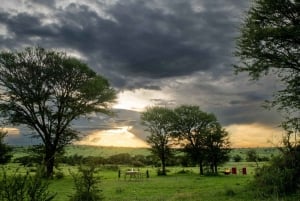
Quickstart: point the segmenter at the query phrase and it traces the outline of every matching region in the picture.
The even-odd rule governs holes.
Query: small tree
[[[158,156],[161,162],[162,170],[161,174],[166,176],[166,163],[167,159],[171,156],[172,152],[171,147],[170,149],[171,137],[171,132],[173,129],[172,125],[173,113],[170,109],[162,107],[156,107],[151,107],[146,109],[146,111],[142,113],[141,118],[142,123],[146,128],[146,130],[150,132],[150,136],[147,137],[147,142],[149,143],[151,147],[151,151],[154,155]]]
[[[220,124],[216,122],[211,128],[207,130],[207,134],[206,135],[204,144],[205,150],[205,160],[208,164],[212,173],[214,174],[218,174],[218,165],[219,165],[228,161],[229,159],[230,145],[228,137],[228,132],[223,129]]]
[[[95,166],[91,165],[93,166],[88,166],[86,167],[80,166],[78,170],[79,171],[76,175],[76,173],[71,173],[72,176],[75,184],[75,194],[71,196],[70,197],[70,201],[100,201],[104,199],[102,192],[99,188],[100,179],[96,176],[95,175],[96,171]]]
[[[8,133],[2,130],[4,129],[0,129],[0,164],[4,164],[8,162],[10,161],[8,160],[10,160],[12,156],[11,151],[12,153],[12,148],[6,144],[4,143],[4,139],[7,134]]]
[[[115,92],[109,85],[107,80],[93,71],[84,63],[63,53],[37,47],[35,48],[27,48],[23,51],[19,52],[4,52],[0,53],[0,84],[1,88],[0,95],[0,115],[5,118],[10,124],[21,124],[25,125],[34,131],[33,136],[40,138],[44,145],[44,164],[46,168],[46,176],[49,177],[53,175],[53,168],[56,156],[64,147],[67,144],[78,137],[78,132],[71,128],[71,122],[75,119],[92,112],[96,112],[109,113],[109,107],[116,97]]]
[[[240,162],[242,159],[242,157],[238,154],[234,155],[233,158],[234,162]]]

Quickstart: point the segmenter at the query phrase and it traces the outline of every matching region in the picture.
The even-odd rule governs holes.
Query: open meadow
[[[107,164],[97,166],[97,171],[96,176],[100,178],[99,189],[101,189],[104,200],[109,201],[224,201],[243,201],[264,200],[254,194],[248,186],[252,179],[257,165],[263,165],[263,162],[258,163],[245,161],[235,162],[231,160],[225,164],[219,167],[219,176],[200,176],[198,167],[167,167],[167,176],[157,176],[157,167],[148,166],[142,167],[135,167],[124,165],[111,165]],[[63,177],[50,180],[49,191],[57,194],[54,201],[67,201],[74,192],[74,182],[71,173],[77,172],[79,166],[74,166],[63,164],[59,164],[58,168],[54,171],[62,173]],[[111,148],[80,146],[69,146],[65,155],[75,155],[73,154],[88,156],[90,155],[107,157],[115,154],[126,153],[134,155],[148,155],[150,152],[146,149],[120,148]],[[19,169],[19,172],[34,171],[34,167],[23,167],[16,163],[11,163],[5,166],[9,173],[13,173],[15,169]],[[263,199],[266,200],[280,200],[293,201],[300,200],[300,196],[297,195],[279,199],[275,194],[274,196]],[[277,151],[268,149],[258,149],[258,153],[270,156]],[[128,169],[138,170],[140,175],[136,177],[125,176]],[[231,155],[239,154],[244,158],[247,149],[237,149],[232,151]],[[237,168],[237,174],[232,174],[226,175],[222,172],[233,167]],[[15,157],[21,155],[22,148],[15,149]],[[246,168],[247,174],[242,174],[242,168]],[[149,174],[149,178],[146,177],[146,170]]]

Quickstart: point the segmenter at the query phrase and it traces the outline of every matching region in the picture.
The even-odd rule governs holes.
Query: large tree
[[[175,115],[173,122],[173,135],[179,138],[182,143],[184,150],[193,160],[199,164],[199,170],[201,175],[205,174],[204,173],[204,162],[208,162],[214,172],[217,168],[217,165],[223,161],[227,154],[229,146],[227,138],[227,132],[224,131],[216,119],[215,115],[204,112],[197,106],[183,105],[174,109]]]
[[[154,106],[156,107],[150,107],[146,109],[146,111],[141,114],[141,119],[142,123],[146,128],[146,130],[151,134],[147,138],[147,142],[150,144],[152,153],[158,157],[161,161],[162,170],[161,174],[166,176],[166,162],[168,158],[172,155],[172,151],[170,147],[172,140],[171,132],[173,128],[172,126],[173,114],[172,110],[164,107]]]
[[[270,193],[283,194],[299,190],[300,178],[299,180],[300,173],[299,169],[300,165],[300,146],[298,137],[300,129],[300,27],[300,0],[255,0],[247,14],[241,29],[241,34],[237,41],[236,55],[240,59],[239,63],[235,66],[237,72],[247,72],[251,78],[257,79],[267,74],[272,74],[281,81],[282,89],[276,92],[269,106],[277,108],[281,112],[287,116],[282,125],[287,134],[284,139],[285,147],[279,148],[282,152],[280,157],[273,159],[269,167],[262,168],[255,180],[255,186],[259,187],[260,191]],[[274,181],[274,174],[279,178]]]
[[[44,164],[46,168],[46,177],[53,175],[53,169],[56,153],[62,150],[64,146],[76,138],[78,134],[71,126],[71,122],[75,119],[92,112],[110,113],[109,107],[116,97],[115,91],[110,86],[108,80],[92,71],[86,64],[74,58],[68,56],[64,53],[51,50],[47,50],[39,47],[27,48],[22,51],[14,51],[10,52],[4,51],[0,53],[0,84],[1,88],[0,93],[0,106],[1,116],[5,118],[10,124],[23,124],[35,131],[32,135],[41,139],[43,143],[45,151],[44,156]]]
[[[300,118],[299,114],[300,104],[300,0],[256,0],[248,12],[241,29],[241,35],[237,40],[237,44],[235,54],[240,60],[235,67],[237,72],[247,72],[252,79],[257,79],[267,74],[274,74],[282,83],[283,88],[274,94],[274,98],[268,106],[275,107],[286,114],[286,120],[283,124],[284,129],[286,129],[289,136],[291,133],[298,134],[300,129]]]

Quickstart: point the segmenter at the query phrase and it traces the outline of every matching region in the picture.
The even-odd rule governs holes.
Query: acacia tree
[[[171,143],[171,132],[173,128],[172,126],[173,114],[172,110],[162,107],[154,106],[156,107],[150,107],[146,109],[146,111],[141,114],[141,118],[142,124],[147,128],[145,129],[151,133],[147,138],[147,142],[151,145],[151,151],[154,155],[158,156],[161,161],[162,170],[161,174],[166,176],[166,162],[168,158],[173,154],[170,147]]]
[[[269,73],[274,75],[283,83],[283,88],[276,93],[273,100],[269,102],[269,107],[275,107],[286,114],[286,120],[282,125],[288,132],[287,140],[292,133],[296,135],[300,130],[300,118],[299,114],[300,104],[300,0],[256,0],[248,12],[241,29],[241,34],[237,41],[235,55],[240,58],[240,62],[235,67],[237,73],[242,72],[247,72],[252,79],[257,79]],[[291,143],[288,139],[287,143]]]
[[[35,131],[32,135],[41,139],[43,143],[45,151],[44,156],[44,164],[46,169],[45,176],[50,177],[53,173],[53,168],[56,154],[63,149],[65,145],[78,137],[78,132],[71,128],[71,122],[75,119],[83,115],[93,112],[109,113],[109,107],[116,97],[115,91],[110,86],[107,80],[93,71],[84,63],[75,58],[69,57],[64,52],[58,52],[37,47],[32,47],[19,52],[0,52],[0,84],[1,88],[0,93],[0,106],[1,116],[6,118],[7,122],[13,124],[23,124]]]
[[[173,134],[182,142],[182,146],[184,146],[184,150],[193,160],[199,164],[199,170],[201,175],[205,174],[204,173],[204,162],[208,160],[212,168],[213,171],[227,154],[227,151],[223,151],[228,148],[228,144],[226,138],[227,134],[221,127],[216,118],[213,114],[209,114],[202,111],[200,109],[198,106],[183,105],[174,109],[175,117],[173,121],[173,128],[174,126]],[[213,158],[208,158],[209,155]]]

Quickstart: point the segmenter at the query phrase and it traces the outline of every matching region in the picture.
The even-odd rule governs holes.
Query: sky
[[[268,111],[262,108],[264,100],[270,99],[273,93],[281,87],[276,80],[267,76],[258,81],[251,81],[246,73],[235,75],[233,65],[239,61],[233,55],[236,39],[239,35],[239,29],[250,1],[242,0],[95,0],[8,0],[0,3],[0,50],[20,50],[25,47],[32,46],[39,46],[65,52],[69,55],[82,60],[98,73],[106,77],[118,92],[118,102],[114,107],[128,114],[113,120],[100,118],[94,119],[93,125],[101,124],[101,129],[89,131],[89,136],[82,141],[101,144],[105,137],[117,130],[120,136],[127,136],[128,132],[132,134],[137,145],[146,136],[138,122],[138,112],[143,111],[145,107],[157,105],[161,106],[174,107],[184,104],[197,105],[204,111],[215,114],[223,126],[229,131],[234,146],[271,146],[270,142],[283,133],[278,127],[281,116],[274,111]],[[101,135],[102,140],[97,141],[95,137]],[[15,136],[20,132],[10,132]]]

